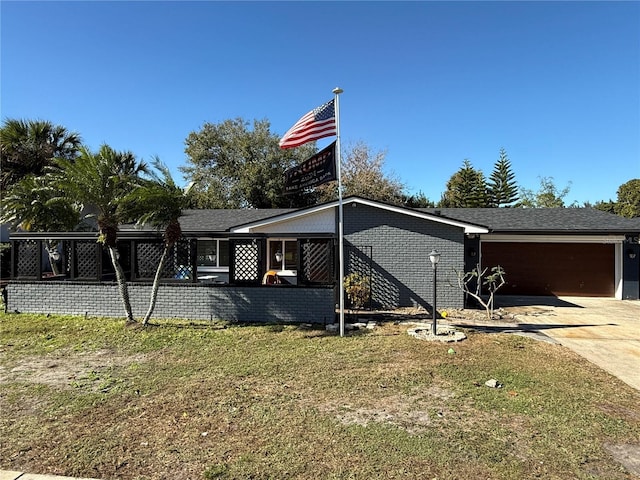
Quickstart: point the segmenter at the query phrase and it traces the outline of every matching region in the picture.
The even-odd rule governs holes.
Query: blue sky
[[[360,140],[386,153],[386,166],[414,192],[421,191],[437,202],[447,181],[466,159],[489,176],[501,147],[505,147],[520,185],[537,191],[540,176],[552,176],[560,189],[571,183],[568,203],[615,199],[618,186],[640,175],[640,2],[362,2],[18,2],[2,0],[1,5],[1,70],[0,111],[2,118],[46,119],[79,133],[93,150],[106,143],[119,150],[130,150],[146,161],[156,154],[182,179],[177,167],[185,164],[184,139],[207,122],[217,123],[230,118],[269,119],[272,132],[282,135],[302,114],[332,98],[332,88],[341,87],[341,136],[343,147]],[[317,142],[322,148],[331,138]]]

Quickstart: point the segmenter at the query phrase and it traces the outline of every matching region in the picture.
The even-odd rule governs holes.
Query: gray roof
[[[249,223],[292,212],[296,209],[213,209],[209,210],[184,210],[180,220],[181,227],[184,232],[204,232],[208,233],[227,232],[233,227]]]
[[[491,233],[566,234],[640,234],[640,218],[629,219],[591,208],[440,208],[419,208],[414,210],[424,213],[439,215],[444,218],[488,228]],[[232,228],[297,211],[303,212],[303,209],[231,209],[185,210],[180,220],[182,230],[186,233],[214,234],[229,232]],[[358,197],[350,197],[344,200],[353,200],[357,201]],[[333,202],[327,202],[328,207]]]
[[[629,219],[591,208],[560,208],[554,209],[532,208],[418,208],[414,210],[427,214],[439,215],[446,219],[487,228],[491,233],[516,234],[615,234],[640,235],[640,217]],[[305,212],[301,209],[232,209],[184,210],[180,220],[183,232],[189,234],[204,235],[228,234],[232,228],[274,218],[294,212]],[[136,227],[132,225],[121,225],[121,231],[129,235],[138,233],[149,234],[155,230],[150,227]],[[52,232],[35,232],[11,232],[12,239],[18,236],[35,237],[48,235]],[[67,232],[60,235],[77,236],[80,232]],[[345,201],[358,201],[358,197],[347,197]],[[333,208],[336,202],[327,202],[326,207]],[[324,205],[317,205],[309,208],[316,209]]]
[[[629,219],[591,208],[443,208],[441,209],[417,209],[426,213],[434,213],[439,211],[442,216],[460,221],[478,224],[485,226],[493,233],[577,233],[587,234],[592,233],[640,233],[640,218]]]

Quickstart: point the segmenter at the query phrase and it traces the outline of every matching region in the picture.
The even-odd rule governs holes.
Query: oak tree
[[[187,159],[187,164],[180,168],[190,186],[190,206],[194,208],[290,208],[307,206],[315,203],[315,195],[311,190],[294,195],[285,195],[284,182],[284,172],[289,168],[300,163],[310,157],[316,150],[314,142],[292,149],[281,149],[278,143],[280,137],[270,131],[270,123],[266,120],[254,120],[253,125],[241,118],[226,120],[217,124],[206,122],[199,131],[191,132],[185,140]]]

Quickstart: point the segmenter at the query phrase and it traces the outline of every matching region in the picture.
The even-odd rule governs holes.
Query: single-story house
[[[457,276],[478,266],[482,267],[503,266],[507,282],[499,294],[601,296],[628,299],[640,299],[640,219],[627,219],[593,209],[443,209],[407,208],[351,196],[343,200],[343,220],[345,276],[355,272],[370,278],[370,308],[432,307],[434,273],[428,255],[435,248],[441,255],[436,277],[437,307],[462,308],[466,297],[457,285]],[[334,322],[338,292],[338,201],[297,209],[186,210],[180,219],[184,239],[174,247],[165,270],[155,317],[218,318],[235,321]],[[93,232],[12,232],[12,280],[8,287],[8,310],[28,312],[56,312],[122,316],[112,269]],[[144,314],[150,286],[162,248],[160,232],[124,226],[119,233],[118,249],[121,263],[129,281],[134,315]],[[51,275],[48,258],[44,251],[45,240],[58,240],[58,275]]]

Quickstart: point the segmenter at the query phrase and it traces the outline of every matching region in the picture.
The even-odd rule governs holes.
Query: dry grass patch
[[[0,315],[0,431],[0,468],[111,479],[284,478],[314,479],[379,478],[460,478],[471,479],[584,478],[631,479],[632,464],[616,461],[614,455],[624,443],[627,453],[640,444],[640,394],[562,347],[515,336],[475,334],[455,346],[456,354],[447,354],[449,346],[422,342],[405,335],[406,328],[389,323],[374,331],[342,338],[291,326],[237,326],[164,323],[149,329],[130,329],[111,319]],[[498,378],[505,388],[492,390],[483,385],[488,378]]]
[[[107,349],[103,349],[92,352],[61,351],[41,356],[31,356],[18,359],[8,360],[5,365],[0,365],[0,383],[23,383],[42,384],[58,389],[63,389],[84,387],[94,391],[100,390],[105,391],[108,387],[110,372],[117,368],[146,360],[147,354],[123,354]]]

